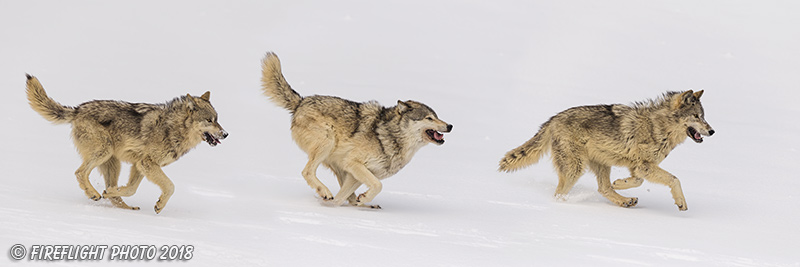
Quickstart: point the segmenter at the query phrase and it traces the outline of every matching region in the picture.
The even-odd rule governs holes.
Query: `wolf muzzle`
[[[204,132],[203,135],[203,140],[207,142],[209,145],[213,147],[219,144],[221,144],[220,140],[223,140],[227,138],[229,134],[224,130],[220,130],[217,134],[212,134],[208,132]]]

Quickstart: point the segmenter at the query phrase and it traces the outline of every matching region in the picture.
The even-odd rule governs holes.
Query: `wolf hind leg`
[[[121,171],[121,166],[120,162],[116,157],[112,156],[105,162],[98,167],[99,171],[103,177],[105,182],[106,188],[116,187],[118,183],[118,179]]]
[[[559,179],[555,194],[555,197],[560,200],[566,200],[567,195],[584,172],[584,166],[581,160],[575,154],[569,151],[575,151],[571,149],[565,149],[565,147],[559,145],[559,142],[554,142],[552,149],[552,153],[553,163],[558,173],[558,177]]]
[[[120,160],[113,156],[98,167],[99,170],[105,181],[106,187],[102,194],[103,198],[108,198],[115,207],[127,209],[138,210],[140,207],[131,207],[126,204],[119,196],[108,196],[105,190],[112,188],[117,188],[121,167]]]
[[[634,197],[625,197],[617,193],[614,189],[610,181],[610,174],[611,170],[610,166],[605,165],[595,162],[589,162],[588,166],[591,171],[596,174],[598,186],[598,191],[605,197],[614,203],[622,207],[631,207],[636,206],[638,202],[638,198]]]
[[[316,192],[322,199],[326,201],[334,199],[333,195],[329,189],[320,181],[316,175],[316,171],[320,165],[331,153],[335,144],[330,140],[325,140],[331,142],[322,143],[317,147],[308,151],[309,160],[302,172],[302,174],[309,186],[316,191]]]
[[[95,153],[88,153],[84,154],[84,160],[80,167],[75,171],[75,174],[79,184],[80,188],[83,189],[86,196],[95,201],[101,199],[102,197],[91,184],[89,180],[89,176],[92,170],[108,160],[112,156],[110,152],[100,149],[92,152]]]

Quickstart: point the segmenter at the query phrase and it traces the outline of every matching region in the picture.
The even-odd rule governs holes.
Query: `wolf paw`
[[[615,180],[612,184],[612,188],[616,190],[620,190],[632,188],[640,186],[643,183],[644,179],[640,178],[633,177],[629,177],[629,178]]]
[[[90,199],[94,201],[97,201],[103,198],[103,196],[99,194],[99,193],[95,191],[96,192],[86,192],[86,194],[89,198]]]
[[[623,202],[619,204],[622,207],[627,207],[625,208],[632,207],[633,207],[637,205],[638,203],[638,198],[634,197],[631,197],[633,198],[629,198],[627,201],[623,201]]]
[[[688,208],[685,202],[681,202],[681,203],[676,202],[676,204],[677,206],[680,211],[684,211],[688,210]]]
[[[367,198],[366,193],[367,195],[367,192],[363,192],[365,193],[359,194],[356,198],[356,202],[359,203],[363,203],[371,201],[371,199],[369,200],[365,199]]]
[[[108,196],[105,190],[103,193],[103,198],[109,199],[112,204],[116,207],[124,209],[136,210],[140,210],[140,208],[138,207],[132,207],[127,205],[121,198],[122,197],[114,196]]]
[[[124,196],[121,193],[121,192],[118,187],[112,187],[105,190],[104,190],[102,194],[103,198],[116,197]]]
[[[378,210],[382,209],[380,205],[372,205],[361,203],[359,203],[354,206],[361,207]]]
[[[123,205],[120,205],[119,208],[133,210],[140,210],[140,207],[134,206],[129,206],[123,203]]]
[[[372,209],[380,209],[382,208],[378,205],[372,205],[364,203],[368,201],[365,200],[366,196],[364,192],[357,197],[356,198],[355,202],[353,205],[360,207],[364,207]]]
[[[159,200],[154,207],[156,214],[159,214],[163,209],[165,205],[164,203],[163,205],[161,200]]]
[[[331,192],[327,188],[323,187],[320,187],[316,189],[317,194],[325,201],[329,201],[334,199],[334,197]]]

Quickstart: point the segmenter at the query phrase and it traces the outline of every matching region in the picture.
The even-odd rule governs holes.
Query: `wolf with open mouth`
[[[549,150],[558,174],[559,180],[556,190],[556,198],[564,198],[587,168],[597,175],[598,190],[602,195],[614,203],[623,207],[632,207],[638,203],[638,198],[622,196],[615,191],[640,186],[644,180],[669,186],[676,205],[681,211],[688,210],[679,179],[658,166],[674,148],[688,137],[697,143],[703,142],[703,136],[712,136],[715,132],[705,119],[704,109],[700,101],[703,91],[688,90],[683,92],[667,92],[658,99],[635,103],[631,105],[600,105],[573,107],[557,114],[544,123],[534,137],[522,145],[506,153],[500,162],[499,171],[512,172],[536,163]],[[631,177],[610,182],[610,166],[620,166],[629,168]]]
[[[89,198],[96,201],[102,198],[108,198],[115,207],[138,210],[140,208],[128,206],[121,198],[133,196],[144,176],[161,188],[162,193],[154,208],[156,213],[160,213],[173,193],[174,185],[160,168],[175,161],[203,141],[212,146],[217,145],[229,135],[217,121],[217,113],[210,101],[210,92],[206,92],[199,97],[188,95],[178,97],[163,104],[133,103],[110,100],[97,100],[86,102],[74,107],[61,105],[47,95],[39,80],[31,75],[27,75],[27,97],[32,108],[47,120],[57,124],[68,123],[72,125],[72,138],[84,161],[75,173],[81,188]],[[89,175],[94,168],[98,168],[105,180],[106,188],[102,195],[89,183]],[[132,164],[130,176],[127,186],[118,186],[121,160]]]
[[[352,205],[379,208],[379,206],[367,204],[382,190],[381,180],[392,176],[405,166],[421,147],[429,143],[441,145],[445,142],[443,133],[449,133],[453,126],[441,120],[433,110],[425,104],[415,101],[398,101],[396,106],[384,107],[374,101],[360,103],[333,96],[316,95],[303,97],[290,87],[282,73],[279,59],[274,53],[268,52],[262,62],[262,90],[277,105],[289,110],[292,114],[291,131],[293,139],[310,157],[302,173],[307,182],[324,201],[331,201],[338,206],[347,201]],[[319,165],[324,165],[333,171],[341,188],[335,196],[315,175]],[[357,196],[354,191],[363,184],[369,188],[364,193]]]

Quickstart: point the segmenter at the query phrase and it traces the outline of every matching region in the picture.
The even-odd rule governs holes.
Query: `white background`
[[[800,3],[791,1],[452,1],[0,1],[0,116],[3,142],[0,157],[0,249],[5,255],[12,244],[195,245],[191,266],[688,266],[799,266],[800,234],[797,229],[800,180],[794,167],[800,162],[798,132],[800,69]],[[689,141],[677,147],[660,166],[680,177],[690,210],[679,213],[666,186],[649,183],[619,193],[639,197],[639,205],[629,209],[617,207],[597,193],[594,175],[586,174],[563,202],[552,198],[557,180],[549,159],[511,175],[494,171],[504,153],[528,140],[549,117],[568,107],[591,104],[629,103],[657,97],[667,90],[702,90],[706,117],[717,133],[700,145]],[[272,104],[260,91],[260,61],[266,51],[275,51],[281,58],[286,79],[302,95],[322,94],[392,105],[399,99],[425,102],[455,128],[444,145],[423,147],[407,167],[384,182],[384,191],[373,201],[385,209],[378,211],[323,205],[299,174],[307,158],[290,138],[288,112]],[[91,201],[83,195],[72,172],[81,164],[65,125],[51,125],[28,107],[24,91],[26,72],[38,77],[51,97],[68,106],[95,99],[114,99],[135,102],[163,102],[185,93],[200,95],[207,90],[230,137],[214,149],[204,143],[165,170],[177,191],[161,214],[152,212],[160,190],[145,180],[136,195],[124,200],[142,211],[114,209],[107,200]],[[0,257],[3,267],[45,264]],[[338,189],[331,173],[320,167],[319,174],[335,193]],[[109,262],[61,262],[55,265],[100,266]],[[611,179],[628,177],[627,169],[614,168]],[[103,180],[95,171],[91,183],[102,192]],[[150,265],[160,263],[140,261],[132,265]]]

